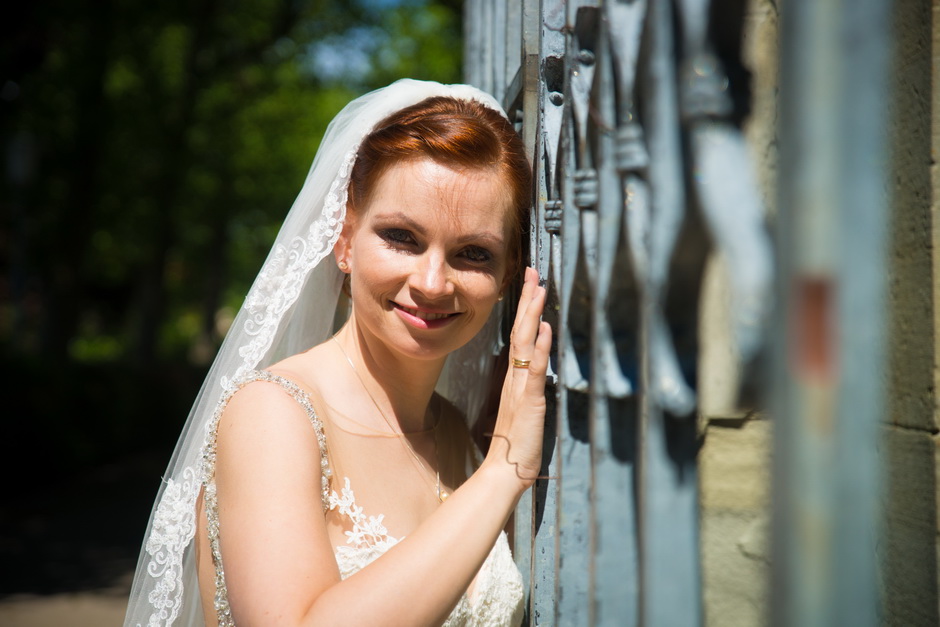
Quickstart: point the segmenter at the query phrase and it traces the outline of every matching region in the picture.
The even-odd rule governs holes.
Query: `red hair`
[[[511,193],[511,211],[509,217],[509,247],[506,279],[513,276],[521,263],[522,235],[528,221],[531,196],[532,174],[522,141],[509,122],[500,113],[475,101],[444,97],[432,97],[396,112],[380,122],[362,142],[351,175],[348,207],[353,213],[368,206],[371,191],[380,177],[389,167],[404,161],[428,158],[441,165],[453,168],[496,169]]]

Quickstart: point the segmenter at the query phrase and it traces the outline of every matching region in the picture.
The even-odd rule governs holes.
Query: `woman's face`
[[[346,226],[335,248],[336,258],[348,264],[354,315],[361,329],[384,343],[387,348],[400,355],[426,359],[442,358],[467,342],[482,328],[500,294],[506,273],[511,195],[496,170],[454,170],[425,159],[396,164],[381,175],[371,193],[370,202],[348,217]]]

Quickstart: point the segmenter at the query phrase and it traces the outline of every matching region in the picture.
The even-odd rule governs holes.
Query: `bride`
[[[352,101],[331,123],[305,183],[208,376],[184,430],[154,508],[131,594],[125,625],[514,625],[522,619],[523,589],[503,530],[520,495],[531,485],[540,467],[546,367],[552,338],[549,324],[539,321],[546,297],[535,270],[526,268],[511,335],[508,371],[503,382],[493,438],[484,458],[470,437],[466,420],[479,416],[487,399],[503,293],[520,268],[522,234],[531,198],[529,166],[521,142],[494,99],[473,87],[404,80]]]

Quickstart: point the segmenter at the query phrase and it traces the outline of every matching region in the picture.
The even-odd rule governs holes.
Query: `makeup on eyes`
[[[391,250],[399,250],[406,247],[410,252],[419,247],[419,243],[414,235],[409,230],[400,228],[392,227],[388,228],[377,228],[376,233]],[[487,247],[471,244],[461,249],[458,256],[475,265],[488,266],[493,264],[496,257]],[[492,239],[486,235],[485,239]],[[459,238],[464,240],[469,238]]]

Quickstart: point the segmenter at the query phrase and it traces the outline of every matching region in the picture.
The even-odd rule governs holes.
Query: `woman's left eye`
[[[474,263],[489,263],[493,257],[491,253],[484,248],[476,246],[470,246],[461,253],[463,257]]]

